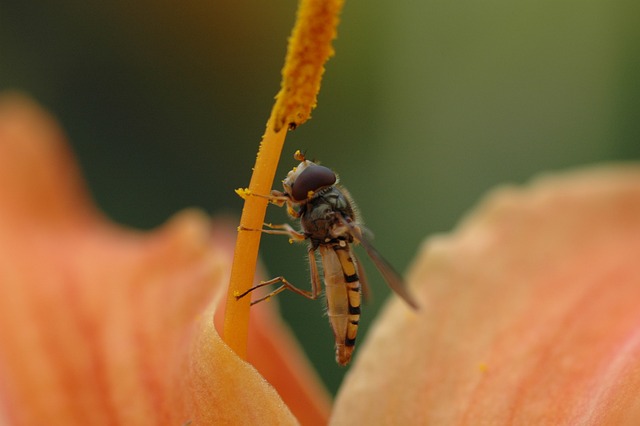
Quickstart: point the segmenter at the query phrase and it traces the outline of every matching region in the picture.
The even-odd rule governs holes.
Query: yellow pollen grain
[[[245,199],[248,197],[246,196],[250,196],[252,192],[251,191],[249,188],[239,188],[235,190],[235,193],[242,198]]]

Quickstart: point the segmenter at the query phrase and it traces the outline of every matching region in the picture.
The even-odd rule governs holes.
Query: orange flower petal
[[[158,230],[147,234],[121,228],[103,219],[89,201],[62,135],[55,122],[31,102],[17,95],[0,97],[0,343],[0,420],[13,425],[136,424],[250,424],[268,419],[278,424],[296,424],[296,420],[274,389],[254,368],[239,359],[223,344],[213,327],[212,311],[227,286],[231,255],[228,243],[200,212],[184,211]],[[263,333],[279,333],[277,326]],[[266,346],[266,358],[273,357]]]
[[[301,424],[309,426],[314,425],[326,425],[330,414],[331,398],[326,390],[289,329],[271,307],[272,302],[267,302],[257,309],[254,305],[250,326],[248,354],[248,361],[257,368],[261,375],[273,385]],[[275,334],[272,330],[279,330]]]
[[[243,361],[228,347],[222,341],[209,320],[200,323],[201,329],[197,336],[190,362],[189,371],[183,382],[183,395],[187,396],[187,412],[193,425],[244,424],[262,424],[266,421],[270,424],[298,424],[296,419],[291,413],[274,388],[249,364]]]
[[[396,299],[390,303],[369,335],[337,398],[332,423],[342,425],[355,418],[362,424],[585,424],[638,424],[640,420],[640,265],[640,166],[603,168],[543,179],[525,190],[503,189],[489,198],[451,237],[435,238],[428,242],[410,274],[410,283],[420,300],[421,310],[414,314]]]

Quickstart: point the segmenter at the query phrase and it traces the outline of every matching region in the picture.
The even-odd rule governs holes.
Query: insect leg
[[[265,296],[251,302],[251,305],[254,305],[265,300],[269,299],[287,289],[292,291],[298,294],[313,300],[317,298],[319,293],[318,289],[313,286],[311,292],[304,290],[298,288],[285,279],[283,276],[279,276],[270,280],[261,282],[243,293],[235,296],[237,300],[245,296],[255,290],[266,286],[281,283],[283,284]]]
[[[264,223],[264,226],[270,229],[259,229],[247,228],[242,226],[238,227],[238,230],[247,231],[254,231],[261,232],[273,235],[282,235],[289,236],[292,240],[297,241],[304,241],[306,238],[305,234],[299,232],[294,230],[291,226],[287,224],[275,225],[269,223]]]
[[[279,207],[283,207],[286,203],[287,212],[291,217],[296,218],[300,218],[300,213],[294,208],[294,204],[291,198],[288,194],[273,189],[269,195],[259,194],[253,192],[247,188],[239,188],[235,190],[237,195],[244,199],[250,196],[253,196],[266,199],[271,203]]]
[[[269,195],[255,193],[247,188],[239,188],[235,190],[237,195],[244,199],[245,199],[249,196],[253,196],[266,199],[270,202],[281,207],[287,202],[291,199],[285,194],[279,191],[274,190],[273,189]]]

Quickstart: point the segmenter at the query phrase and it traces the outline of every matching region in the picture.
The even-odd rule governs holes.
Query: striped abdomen
[[[360,316],[361,291],[356,262],[349,246],[346,242],[344,246],[319,246],[323,267],[326,299],[329,319],[334,333],[336,345],[336,361],[341,365],[348,364],[355,346],[356,338]]]

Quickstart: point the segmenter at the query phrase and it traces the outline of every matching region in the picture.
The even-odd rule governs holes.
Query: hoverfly
[[[338,185],[338,178],[332,170],[308,160],[299,150],[293,156],[300,164],[292,169],[283,181],[284,192],[273,190],[270,195],[250,194],[266,198],[272,203],[281,207],[286,204],[288,213],[292,218],[300,220],[301,232],[295,230],[288,224],[278,225],[264,224],[268,229],[255,230],[244,228],[239,229],[289,236],[292,241],[309,241],[308,256],[311,279],[311,292],[294,286],[282,276],[261,282],[244,293],[237,295],[238,299],[261,287],[280,283],[280,286],[262,298],[252,301],[252,305],[274,296],[287,289],[310,299],[316,299],[321,292],[321,281],[316,260],[316,251],[320,254],[324,278],[327,312],[335,338],[337,363],[344,366],[349,363],[354,349],[360,316],[362,285],[367,286],[363,269],[353,253],[351,245],[358,243],[362,245],[390,287],[412,308],[417,309],[417,304],[404,287],[402,279],[371,244],[359,219],[350,196],[346,190]]]

